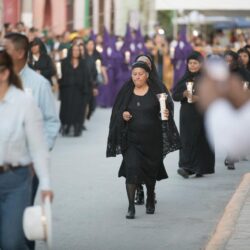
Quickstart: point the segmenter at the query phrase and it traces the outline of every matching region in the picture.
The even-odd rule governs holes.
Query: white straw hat
[[[26,236],[28,240],[42,240],[46,241],[48,248],[51,249],[52,245],[52,220],[51,203],[49,199],[50,198],[46,198],[43,205],[41,206],[37,206],[27,207],[24,212],[23,219],[23,227],[25,235]]]

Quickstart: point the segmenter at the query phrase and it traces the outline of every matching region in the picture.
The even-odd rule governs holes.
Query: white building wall
[[[25,25],[29,27],[32,27],[33,25],[33,5],[32,0],[24,0],[22,1],[21,12],[21,17],[22,23],[23,21]]]
[[[93,0],[93,29],[94,33],[98,33],[99,31],[99,0]],[[100,0],[102,1],[104,0]]]
[[[0,28],[2,31],[3,26],[3,0],[0,0]],[[2,35],[4,35],[3,32],[2,33]]]
[[[104,25],[110,33],[111,27],[111,20],[112,2],[114,0],[105,0],[104,11]]]
[[[83,28],[84,26],[85,7],[85,1],[83,0],[75,0],[74,3],[74,29],[78,30]]]
[[[125,33],[126,26],[127,22],[129,22],[131,27],[136,28],[140,25],[144,33],[147,33],[152,34],[154,31],[154,26],[156,23],[156,17],[155,2],[151,0],[143,0],[143,9],[141,12],[140,7],[140,0],[115,0],[115,33],[119,35],[124,35]],[[146,27],[146,30],[143,29]]]

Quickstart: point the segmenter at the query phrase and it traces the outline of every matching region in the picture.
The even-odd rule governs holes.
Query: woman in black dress
[[[187,60],[187,70],[185,74],[181,80],[177,84],[173,91],[173,97],[174,101],[181,102],[180,117],[180,134],[182,145],[182,149],[180,150],[178,174],[185,178],[187,178],[195,173],[196,177],[201,177],[205,174],[210,174],[214,173],[215,158],[214,154],[210,148],[206,138],[202,115],[198,111],[195,103],[199,100],[199,98],[196,93],[197,85],[199,84],[198,80],[200,76],[200,73],[203,59],[200,53],[195,51],[191,54]],[[190,96],[186,86],[187,82],[194,82],[193,92],[193,96]],[[192,103],[188,103],[188,98],[192,98]]]
[[[158,75],[158,73],[155,65],[151,56],[145,55],[140,55],[134,60],[137,61],[141,61],[146,63],[149,67],[151,69],[150,73],[150,77],[154,83],[154,84],[158,84],[164,88],[168,96],[167,102],[168,102],[169,109],[171,112],[173,117],[174,113],[174,104],[171,96],[167,88],[165,88],[165,84],[162,82]],[[145,201],[144,196],[144,192],[143,185],[141,184],[137,186],[137,188],[135,198],[135,204],[138,205],[143,205]],[[156,202],[156,196],[155,198],[155,204]]]
[[[121,152],[123,156],[123,160],[119,172],[119,177],[126,177],[126,187],[129,204],[128,212],[125,218],[132,219],[135,215],[135,210],[134,201],[136,188],[137,184],[146,183],[147,191],[146,214],[153,214],[155,210],[154,192],[156,180],[164,179],[168,177],[163,163],[163,160],[167,153],[180,149],[180,144],[179,135],[168,106],[164,113],[169,119],[167,122],[160,119],[160,106],[157,98],[157,94],[165,92],[165,88],[153,82],[150,76],[151,68],[144,62],[139,61],[132,64],[132,78],[123,87],[120,91],[116,99],[112,112],[109,129],[109,133],[107,149],[107,157],[115,156]]]
[[[80,136],[82,131],[82,126],[85,113],[86,99],[87,101],[89,90],[88,91],[89,78],[88,69],[85,61],[81,59],[80,47],[77,45],[73,45],[69,52],[68,57],[62,61],[61,66],[62,77],[59,81],[60,95],[61,103],[60,114],[60,118],[62,126],[61,130],[63,135],[67,135],[70,131],[70,127],[73,126],[74,128],[74,136]]]
[[[37,72],[44,76],[45,78],[49,80],[50,83],[52,83],[52,77],[56,74],[55,72],[55,68],[52,60],[48,54],[46,48],[44,44],[39,38],[35,38],[30,44],[30,53],[28,62],[29,66]]]

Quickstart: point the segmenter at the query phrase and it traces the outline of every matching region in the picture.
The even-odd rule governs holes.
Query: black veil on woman
[[[169,93],[164,85],[159,79],[153,62],[151,58],[143,55],[138,57],[139,62],[135,62],[132,66],[139,63],[141,67],[145,69],[149,74],[147,82],[149,88],[147,96],[149,97],[148,101],[153,103],[156,108],[157,119],[155,119],[155,129],[151,132],[145,134],[139,129],[134,136],[139,139],[138,143],[131,143],[130,124],[123,120],[123,112],[129,110],[131,103],[134,97],[134,88],[135,86],[131,78],[126,82],[118,94],[112,111],[110,122],[106,156],[109,157],[114,157],[119,154],[123,154],[123,161],[120,167],[118,177],[122,176],[126,178],[126,187],[130,206],[134,206],[135,191],[138,184],[146,183],[148,199],[151,201],[151,212],[146,213],[154,213],[154,205],[152,202],[152,198],[154,203],[154,192],[155,182],[164,179],[168,178],[163,162],[164,159],[167,154],[176,150],[180,149],[180,140],[178,131],[173,118],[173,103]],[[168,93],[168,101],[166,102],[166,106],[170,113],[168,121],[164,121],[160,120],[160,104],[156,96],[161,93]],[[132,177],[133,181],[127,182],[131,177],[129,173],[132,165],[139,171],[135,173],[136,179]],[[151,114],[145,112],[145,122]],[[142,57],[149,60],[147,63],[139,58]],[[135,116],[140,114],[135,114]]]

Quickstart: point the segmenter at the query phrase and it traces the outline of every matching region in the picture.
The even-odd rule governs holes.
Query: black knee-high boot
[[[155,192],[154,194],[155,188],[155,183],[153,184],[146,184],[147,189],[147,193],[146,208],[146,213],[149,214],[154,214],[155,210]]]
[[[126,184],[126,187],[128,199],[129,203],[128,212],[126,216],[127,219],[134,219],[135,215],[135,208],[134,201],[135,197],[136,185],[134,184]]]

